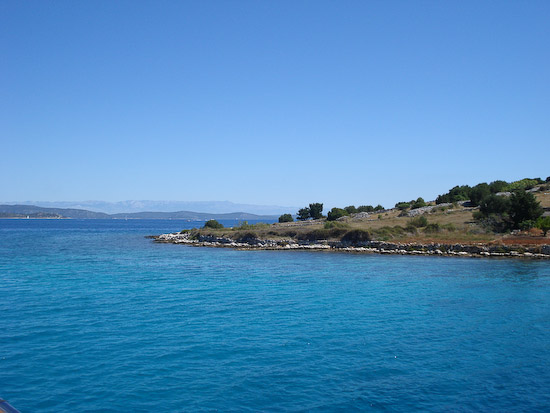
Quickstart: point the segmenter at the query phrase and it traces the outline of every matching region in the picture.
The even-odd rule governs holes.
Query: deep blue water
[[[0,395],[23,412],[62,412],[295,411],[538,411],[550,409],[550,262],[540,261],[362,255],[317,252],[239,251],[153,243],[143,235],[175,231],[198,224],[175,221],[0,220]]]

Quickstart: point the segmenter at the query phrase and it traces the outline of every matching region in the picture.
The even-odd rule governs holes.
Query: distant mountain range
[[[239,204],[226,201],[166,201],[130,200],[128,201],[113,202],[97,201],[81,201],[77,202],[65,201],[54,202],[32,201],[5,202],[6,204],[17,205],[24,205],[48,208],[76,209],[111,214],[146,212],[152,211],[159,212],[190,211],[199,211],[203,213],[218,214],[233,213],[237,211],[243,211],[247,213],[258,215],[280,215],[286,213],[294,213],[300,208],[289,206],[291,207],[266,205]]]
[[[0,205],[0,218],[60,218],[83,219],[177,219],[193,221],[199,221],[212,219],[223,220],[272,220],[277,218],[277,215],[260,215],[243,212],[221,213],[207,213],[187,211],[167,212],[143,212],[108,214],[101,212],[96,212],[83,209],[67,208],[49,208],[31,205]]]

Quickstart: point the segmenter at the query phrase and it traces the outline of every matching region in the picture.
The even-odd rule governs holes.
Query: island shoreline
[[[157,243],[181,244],[195,247],[228,248],[239,250],[297,251],[312,251],[335,252],[365,254],[456,257],[493,258],[550,259],[550,245],[527,246],[523,245],[495,245],[480,243],[471,244],[419,243],[403,243],[380,241],[366,241],[354,244],[337,241],[317,241],[313,242],[292,240],[251,239],[237,241],[228,237],[217,237],[210,235],[200,235],[193,238],[188,232],[183,233],[173,233],[147,236]]]

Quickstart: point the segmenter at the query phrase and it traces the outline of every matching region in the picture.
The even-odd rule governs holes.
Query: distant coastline
[[[81,209],[61,208],[52,208],[40,207],[32,205],[0,205],[0,218],[21,219],[55,219],[159,219],[174,219],[192,221],[205,221],[213,219],[220,220],[251,221],[257,221],[261,220],[270,221],[276,221],[277,215],[260,215],[244,212],[220,213],[208,213],[189,211],[161,212],[141,212],[109,214]]]

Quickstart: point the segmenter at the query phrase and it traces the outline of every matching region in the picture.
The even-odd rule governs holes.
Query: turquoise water
[[[542,261],[386,256],[294,251],[238,251],[153,243],[143,235],[175,231],[195,224],[178,221],[120,221],[0,220],[0,395],[23,412],[122,412],[231,411],[426,411],[541,411],[550,407],[550,263]]]

